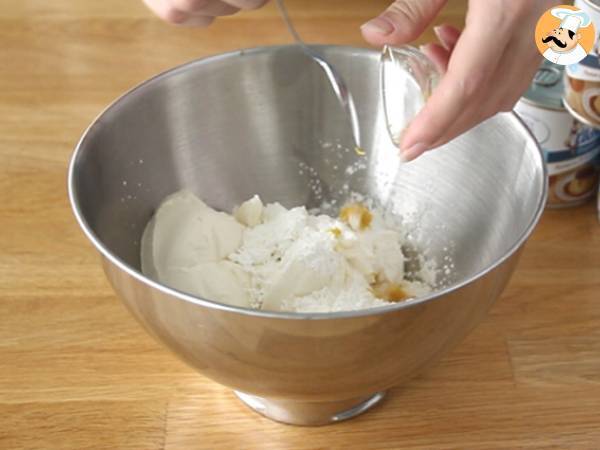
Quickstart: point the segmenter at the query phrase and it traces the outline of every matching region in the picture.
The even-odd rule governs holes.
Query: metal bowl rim
[[[533,135],[523,122],[514,112],[504,113],[517,123],[517,128],[528,137],[537,150],[538,160],[542,175],[541,180],[543,184],[535,213],[524,231],[503,256],[474,274],[460,281],[426,296],[400,303],[396,303],[386,306],[359,310],[330,313],[305,313],[266,311],[229,305],[197,297],[159,283],[149,278],[117,257],[105,246],[86,221],[79,207],[79,201],[75,186],[75,171],[79,156],[92,128],[98,124],[105,115],[134,93],[143,91],[155,83],[196,66],[246,55],[253,55],[270,52],[295,46],[291,45],[264,46],[237,50],[193,60],[162,72],[138,84],[117,98],[100,112],[83,133],[74,150],[69,164],[67,184],[68,194],[72,209],[77,221],[87,237],[106,260],[137,280],[165,294],[203,307],[261,318],[296,320],[319,320],[355,318],[385,314],[412,307],[444,297],[474,282],[499,266],[514,254],[525,242],[535,227],[543,212],[547,196],[547,172],[540,147]],[[379,59],[379,52],[370,49],[347,46],[331,45],[315,45],[322,50],[334,49],[339,52],[366,55],[375,59]]]

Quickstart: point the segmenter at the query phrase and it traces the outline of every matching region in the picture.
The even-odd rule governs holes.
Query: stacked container
[[[549,184],[548,207],[563,207],[579,205],[595,195],[598,184],[598,170],[596,163],[600,150],[600,130],[583,123],[571,115],[563,104],[564,86],[563,67],[544,60],[529,89],[516,105],[515,110],[532,131],[543,150],[549,176]]]
[[[600,156],[600,37],[597,33],[595,45],[591,53],[578,63],[563,67],[544,60],[529,89],[517,104],[515,110],[528,125],[539,142],[543,150],[549,173],[549,188],[548,207],[574,206],[584,202],[597,192],[598,217],[600,221],[600,193],[598,187]],[[598,33],[600,32],[600,0],[576,0],[574,6],[588,13]]]

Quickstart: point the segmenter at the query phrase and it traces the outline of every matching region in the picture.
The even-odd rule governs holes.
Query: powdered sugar
[[[215,211],[188,192],[181,192],[168,198],[146,230],[142,247],[142,268],[153,268],[146,273],[171,286],[211,300],[266,310],[301,312],[329,312],[354,310],[389,305],[390,301],[402,301],[428,294],[436,284],[437,271],[433,261],[414,251],[408,232],[402,225],[367,202],[350,204],[341,209],[340,218],[333,218],[334,204],[325,204],[321,209],[331,215],[308,212],[304,206],[288,209],[277,203],[264,205],[256,195],[233,211],[233,217]],[[155,261],[160,249],[169,250],[169,261]],[[359,196],[354,196],[354,200],[365,200]],[[193,223],[182,223],[192,218]]]

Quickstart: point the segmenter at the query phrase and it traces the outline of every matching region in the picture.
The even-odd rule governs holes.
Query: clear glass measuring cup
[[[416,48],[409,46],[395,47],[385,46],[380,57],[380,87],[386,125],[391,139],[398,147],[403,133],[411,121],[421,109],[439,81],[440,75],[431,61]]]

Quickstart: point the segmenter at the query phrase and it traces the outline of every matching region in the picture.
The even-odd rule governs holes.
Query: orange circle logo
[[[538,21],[535,32],[535,42],[540,53],[550,62],[561,65],[576,64],[592,51],[596,37],[594,25],[588,13],[570,5],[561,5],[547,10]]]

